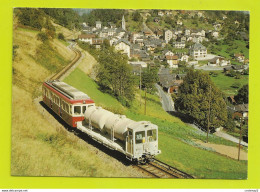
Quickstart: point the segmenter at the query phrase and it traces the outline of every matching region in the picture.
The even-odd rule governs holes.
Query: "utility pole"
[[[238,149],[238,162],[240,159],[240,153],[241,141],[242,131],[242,127],[243,117],[241,117],[240,120],[240,135]]]
[[[146,116],[146,96],[147,88],[145,88],[145,104],[144,113]]]
[[[141,64],[140,67],[140,107],[141,105],[141,98],[142,100],[141,91]]]
[[[208,142],[209,129],[210,119],[210,114],[211,100],[211,86],[210,84],[210,88],[209,92],[210,90],[209,97],[209,107],[208,116],[208,120],[207,133],[207,144]]]

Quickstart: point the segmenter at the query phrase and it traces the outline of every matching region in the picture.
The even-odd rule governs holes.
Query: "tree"
[[[43,42],[47,41],[48,39],[48,35],[46,33],[42,32],[41,32],[37,34],[37,39]]]
[[[248,85],[249,84],[245,85],[241,88],[239,89],[238,93],[235,97],[236,102],[239,104],[248,103]]]
[[[227,113],[226,104],[220,91],[211,80],[208,74],[200,71],[196,71],[191,68],[184,79],[183,84],[179,88],[179,95],[175,102],[175,106],[177,110],[185,114],[190,116],[192,118],[203,127],[207,127],[208,123],[208,118],[209,116],[210,128],[218,127],[224,125],[227,119]]]
[[[123,104],[127,106],[130,106],[131,102],[134,98],[134,76],[132,75],[132,71],[131,67],[127,62],[127,57],[113,50],[113,47],[108,48],[101,51],[97,58],[99,63],[97,70],[97,77],[98,83],[103,91],[106,91],[112,94]]]
[[[142,75],[142,86],[146,88],[149,93],[154,93],[155,89],[155,86],[154,86],[157,81],[158,83],[158,76],[157,74],[158,72],[156,68],[150,68],[152,69],[147,68],[143,70]]]
[[[64,37],[63,33],[59,33],[58,35],[58,39],[65,41],[65,37]]]
[[[19,47],[19,45],[13,45],[13,55],[12,59],[14,60],[17,55],[17,50]]]
[[[142,17],[137,9],[133,14],[132,16],[134,21],[139,22],[143,21],[142,20]]]

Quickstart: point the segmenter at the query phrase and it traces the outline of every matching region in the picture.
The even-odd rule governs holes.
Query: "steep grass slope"
[[[124,166],[113,158],[98,150],[90,144],[67,130],[48,112],[39,104],[40,99],[34,99],[40,96],[42,82],[66,65],[74,57],[74,53],[66,47],[64,43],[58,40],[54,40],[47,43],[43,43],[37,40],[36,36],[38,32],[26,29],[16,28],[14,32],[13,44],[19,46],[17,50],[17,55],[13,62],[12,108],[12,144],[11,175],[42,176],[79,176],[108,177],[115,176],[119,177],[136,176],[131,171],[127,171]]]

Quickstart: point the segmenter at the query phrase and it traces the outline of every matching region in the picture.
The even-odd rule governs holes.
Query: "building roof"
[[[240,112],[248,112],[248,104],[238,104],[240,105],[235,105],[234,107],[235,111]]]
[[[174,85],[175,77],[173,74],[160,74],[159,77],[159,81],[162,86],[166,88],[168,88]]]
[[[99,45],[103,43],[103,39],[97,38],[93,39],[92,40],[92,44],[95,45]]]
[[[131,43],[125,39],[119,39],[116,43],[115,41],[115,45],[116,45],[122,42],[130,46],[131,46]]]
[[[80,36],[79,34],[79,39],[84,39],[95,38],[96,35],[94,34],[81,34]]]
[[[169,56],[171,55],[166,55],[166,59],[169,60],[178,60],[178,56],[177,55]]]
[[[206,47],[199,43],[194,43],[196,44],[192,45],[191,49],[194,50],[206,50]]]
[[[211,63],[216,63],[217,59],[221,58],[219,57],[215,57],[213,58],[209,60],[207,60]]]

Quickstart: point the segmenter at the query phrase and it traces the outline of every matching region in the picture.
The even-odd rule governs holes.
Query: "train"
[[[124,115],[115,114],[98,106],[96,106],[94,101],[86,94],[67,84],[58,80],[48,80],[43,83],[42,88],[42,96],[44,104],[48,107],[55,113],[65,122],[71,127],[79,130],[85,133],[98,142],[111,149],[118,151],[126,156],[126,158],[132,161],[140,163],[145,163],[153,159],[157,155],[162,152],[158,149],[158,126],[148,121],[135,121],[128,118]]]

